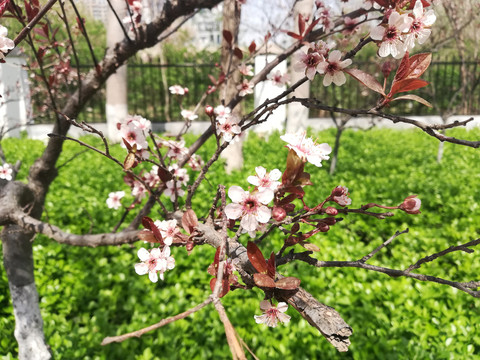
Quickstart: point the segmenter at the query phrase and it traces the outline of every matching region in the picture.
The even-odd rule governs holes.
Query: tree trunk
[[[240,60],[232,54],[232,49],[225,39],[222,39],[221,62],[222,69],[226,74],[230,71],[233,71],[233,75],[228,79],[225,85],[220,88],[220,100],[227,104],[233,99],[237,92],[236,86],[240,83],[240,74],[237,70]],[[240,4],[235,0],[225,0],[223,6],[223,29],[230,31],[233,37],[232,48],[238,46],[238,34],[240,22],[241,11]],[[238,137],[222,152],[221,157],[226,160],[225,170],[228,174],[235,170],[240,170],[243,166],[243,139]],[[232,111],[237,115],[241,115],[240,110],[237,108]]]
[[[115,73],[110,76],[106,82],[106,108],[107,130],[107,134],[110,141],[117,142],[121,141],[120,133],[117,128],[117,123],[124,121],[128,115],[127,92],[127,65],[124,65],[117,69]],[[107,51],[112,52],[115,45],[124,39],[124,33],[113,11],[109,10],[107,18]],[[123,19],[126,14],[125,0],[112,0],[112,5],[116,11],[119,18]]]

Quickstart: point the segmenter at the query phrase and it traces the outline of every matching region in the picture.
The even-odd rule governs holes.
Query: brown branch
[[[391,237],[370,253],[359,260],[360,262],[364,263],[374,256],[374,255],[382,249],[387,246],[397,237],[402,234],[410,232],[409,231],[408,227],[406,230],[400,232],[398,231]]]
[[[140,330],[125,334],[117,336],[109,337],[104,338],[101,344],[104,346],[114,342],[121,342],[133,337],[139,337],[143,335],[148,332],[155,330],[168,324],[184,318],[200,310],[209,304],[213,301],[213,297],[209,296],[206,300],[194,307],[184,312],[172,317],[164,319],[157,323]]]

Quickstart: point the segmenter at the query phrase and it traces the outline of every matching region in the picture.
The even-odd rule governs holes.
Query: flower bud
[[[185,245],[187,252],[188,252],[192,251],[195,245],[192,241],[188,241],[190,242],[187,242],[186,247]]]
[[[277,221],[282,221],[286,216],[286,210],[281,207],[274,207],[272,213],[272,217]]]
[[[207,116],[212,117],[214,114],[214,108],[210,105],[206,105],[205,108],[205,112]]]
[[[285,245],[288,246],[292,246],[298,243],[299,241],[299,239],[297,237],[293,236],[289,236],[285,241]]]
[[[335,187],[332,191],[331,195],[335,197],[338,197],[343,195],[344,193],[344,188],[340,186],[336,186],[338,187]]]
[[[335,208],[328,206],[330,207],[327,207],[325,211],[326,213],[327,214],[331,216],[336,216],[338,214],[338,210]]]
[[[386,61],[382,66],[381,70],[385,78],[388,78],[393,69],[393,65],[390,61]]]
[[[412,195],[407,197],[399,207],[402,210],[409,214],[419,214],[420,212],[419,210],[421,206],[421,200],[415,197],[418,195]]]
[[[323,219],[323,223],[327,225],[334,225],[336,223],[336,219],[332,217],[328,217]]]
[[[322,224],[318,226],[318,229],[322,232],[328,232],[330,228],[329,225],[325,224]]]

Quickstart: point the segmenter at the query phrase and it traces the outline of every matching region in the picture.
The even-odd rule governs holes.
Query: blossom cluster
[[[1,25],[0,26],[0,61],[4,63],[5,56],[7,53],[15,47],[15,45],[14,41],[8,38],[7,39],[8,30],[7,28]]]
[[[352,64],[352,59],[341,60],[343,54],[338,50],[331,51],[331,46],[327,45],[324,41],[320,40],[318,43],[310,43],[305,54],[305,51],[300,51],[295,54],[293,69],[298,72],[304,72],[308,79],[312,80],[317,73],[323,75],[324,75],[323,84],[325,86],[329,86],[332,82],[339,87],[347,81],[343,71],[343,69]]]
[[[13,170],[10,164],[6,163],[2,166],[0,166],[0,179],[4,179],[8,181],[10,181],[12,180],[12,176]]]
[[[318,144],[311,138],[306,136],[306,132],[300,131],[294,134],[286,134],[280,137],[284,141],[288,143],[287,147],[292,150],[305,162],[307,161],[314,165],[318,167],[322,167],[321,160],[329,160],[329,155],[333,149],[326,143]]]
[[[241,134],[241,129],[239,125],[238,126],[239,119],[236,115],[231,113],[231,109],[222,105],[218,105],[214,110],[214,115],[216,116],[216,120],[217,134],[222,137],[225,142],[231,142],[235,136]]]
[[[416,1],[414,8],[411,12],[405,12],[401,13],[396,11],[387,12],[386,20],[371,30],[370,35],[372,39],[377,41],[379,48],[378,54],[382,57],[386,57],[390,55],[398,59],[404,56],[405,52],[411,50],[415,45],[415,40],[420,44],[425,43],[431,33],[430,29],[436,19],[433,9],[425,10],[421,1]]]

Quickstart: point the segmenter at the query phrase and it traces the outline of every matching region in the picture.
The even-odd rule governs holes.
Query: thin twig
[[[374,255],[382,249],[387,246],[397,237],[402,234],[410,232],[409,231],[408,227],[406,230],[400,232],[398,231],[392,236],[378,247],[372,251],[372,252],[365,256],[361,259],[359,261],[364,263],[374,256]]]

